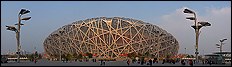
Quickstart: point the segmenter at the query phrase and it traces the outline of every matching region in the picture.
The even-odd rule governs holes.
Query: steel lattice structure
[[[72,54],[76,53],[77,54],[84,53],[88,52],[96,55],[96,57],[103,58],[120,58],[121,54],[126,54],[134,52],[143,54],[147,52],[149,52],[154,55],[156,56],[163,57],[167,55],[167,54],[176,55],[178,52],[179,46],[178,42],[171,34],[155,25],[150,24],[142,21],[129,18],[117,17],[108,18],[104,17],[99,17],[97,18],[93,18],[74,22],[71,24],[66,25],[53,32],[45,39],[44,44],[45,53],[50,57],[57,58],[59,57],[60,52],[62,52],[62,54]]]

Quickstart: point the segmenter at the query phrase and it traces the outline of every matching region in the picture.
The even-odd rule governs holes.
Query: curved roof
[[[45,52],[49,55],[55,55],[53,56],[59,55],[60,50],[66,54],[72,53],[73,54],[77,54],[89,52],[94,54],[98,56],[103,56],[109,58],[113,58],[117,57],[118,58],[122,55],[135,52],[137,53],[141,53],[152,52],[149,54],[155,54],[157,57],[159,53],[160,55],[158,56],[163,57],[167,55],[165,54],[169,54],[174,55],[178,53],[179,46],[178,42],[171,34],[157,26],[149,23],[144,22],[140,20],[131,19],[131,18],[114,17],[110,18],[102,17],[97,17],[99,18],[94,18],[83,20],[77,21],[70,24],[65,25],[51,33],[45,40],[44,43]]]

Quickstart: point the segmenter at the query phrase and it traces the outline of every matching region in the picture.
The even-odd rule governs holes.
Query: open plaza
[[[58,61],[50,61],[43,59],[40,60],[39,59],[37,63],[36,63],[28,61],[22,61],[19,63],[18,63],[14,61],[10,61],[7,63],[1,63],[1,66],[146,66],[150,66],[150,65],[145,64],[141,65],[141,63],[138,64],[137,62],[133,63],[131,63],[128,65],[126,61],[105,61],[105,65],[102,64],[102,65],[101,64],[101,62],[99,61],[95,62],[89,61],[88,62],[84,61],[83,62],[77,61],[70,61],[66,62]],[[162,61],[157,62],[159,63],[153,63],[151,66],[191,66],[189,64],[183,65],[180,63],[179,62],[174,64],[170,63],[166,63],[162,64]],[[231,66],[231,63],[221,64],[205,64],[199,63],[197,64],[193,64],[193,66]]]

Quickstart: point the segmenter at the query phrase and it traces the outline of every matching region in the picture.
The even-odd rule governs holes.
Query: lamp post
[[[186,47],[185,49],[185,55],[186,53]]]
[[[196,53],[196,60],[198,63],[198,54],[199,54],[198,50],[198,46],[199,32],[200,28],[204,26],[211,26],[211,24],[207,22],[197,22],[197,20],[196,13],[188,9],[184,9],[183,13],[184,12],[185,13],[192,14],[195,16],[193,17],[187,17],[186,19],[194,20],[194,25],[190,26],[193,27],[195,29],[196,39],[196,45],[195,46],[196,50],[195,55]]]
[[[220,49],[220,54],[222,51],[222,46],[224,43],[223,42],[228,39],[225,38],[220,40],[219,40],[221,44],[220,45],[218,44],[215,45],[219,47],[216,47]]]
[[[19,64],[20,60],[20,51],[19,53],[20,49],[20,29],[21,25],[25,25],[21,23],[21,20],[28,20],[32,18],[30,17],[26,17],[21,19],[21,16],[30,12],[30,11],[25,9],[21,9],[18,15],[18,23],[14,25],[17,25],[18,27],[17,28],[13,26],[6,26],[7,28],[8,29],[6,30],[15,31],[16,35],[17,43],[16,55],[17,53],[17,61]]]

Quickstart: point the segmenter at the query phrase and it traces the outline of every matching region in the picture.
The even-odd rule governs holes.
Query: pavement
[[[71,61],[66,62],[58,61],[50,61],[46,60],[42,59],[44,60],[38,60],[38,62],[36,63],[29,61],[20,61],[20,63],[18,63],[14,61],[10,61],[7,63],[1,63],[1,66],[150,66],[150,65],[144,64],[143,65],[136,63],[130,63],[130,65],[127,65],[126,61],[107,61],[106,60],[105,65],[100,65],[100,61],[94,62],[90,61],[86,62],[73,61],[69,62]],[[172,64],[170,63],[166,63],[162,64],[161,61],[158,63],[151,64],[153,65],[151,66],[191,66],[187,64],[186,65],[182,65],[179,63]],[[221,64],[211,64],[213,65],[199,63],[197,64],[192,65],[195,66],[231,66],[231,63]]]

